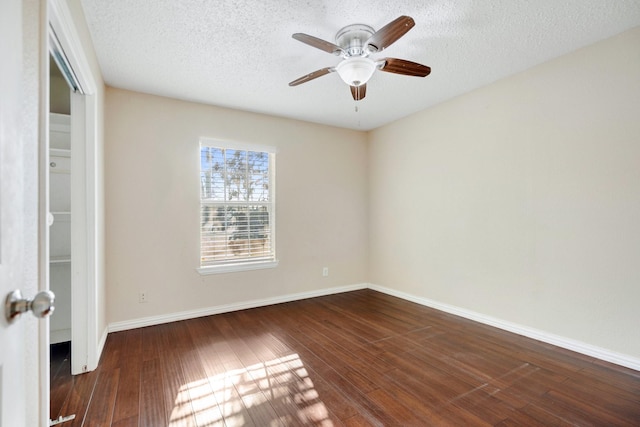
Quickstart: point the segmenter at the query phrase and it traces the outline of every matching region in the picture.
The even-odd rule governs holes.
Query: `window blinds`
[[[269,147],[225,143],[211,140],[201,140],[200,149],[200,190],[201,208],[200,213],[201,235],[201,267],[269,261],[275,260],[275,243],[274,174],[275,150]]]

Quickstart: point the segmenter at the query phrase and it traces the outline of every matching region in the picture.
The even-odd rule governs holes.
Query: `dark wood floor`
[[[68,362],[52,370],[52,418],[75,413],[78,419],[62,426],[291,426],[304,425],[339,426],[538,426],[640,426],[640,373],[369,290],[364,290],[110,334],[98,370],[72,378],[68,374]]]

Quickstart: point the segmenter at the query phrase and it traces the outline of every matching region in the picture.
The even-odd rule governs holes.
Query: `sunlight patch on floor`
[[[265,417],[270,418],[267,425],[289,424],[294,416],[298,422],[326,426],[332,426],[328,411],[314,385],[300,357],[296,353],[242,368],[232,369],[217,375],[183,385],[178,392],[171,415],[169,427],[188,427],[193,425],[194,419],[198,426],[242,426],[246,424],[264,425]]]

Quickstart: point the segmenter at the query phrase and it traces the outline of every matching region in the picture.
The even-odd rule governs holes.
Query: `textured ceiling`
[[[408,0],[319,0],[313,1],[291,0],[81,0],[105,81],[110,86],[186,100],[361,130],[372,129],[551,59],[640,25],[640,0],[457,0],[412,1]],[[377,30],[400,15],[410,15],[417,25],[390,47],[372,58],[395,57],[430,65],[432,74],[425,78],[410,77],[377,71],[368,84],[366,99],[354,102],[348,87],[335,72],[296,87],[289,87],[288,82],[320,68],[337,65],[340,58],[294,40],[292,33],[303,32],[334,43],[338,29],[353,23],[367,24]]]

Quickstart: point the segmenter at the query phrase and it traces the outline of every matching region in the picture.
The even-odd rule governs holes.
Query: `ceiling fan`
[[[303,33],[296,33],[291,36],[297,40],[316,48],[343,58],[337,66],[322,68],[299,78],[289,83],[289,86],[296,86],[333,72],[337,72],[344,82],[350,86],[352,95],[356,102],[365,98],[367,81],[371,78],[376,69],[387,72],[410,76],[425,77],[431,73],[430,67],[418,63],[396,58],[386,58],[375,60],[369,58],[370,55],[384,50],[396,41],[412,28],[416,24],[410,16],[401,16],[377,31],[368,25],[360,24],[355,24],[347,26],[338,31],[335,44]]]

